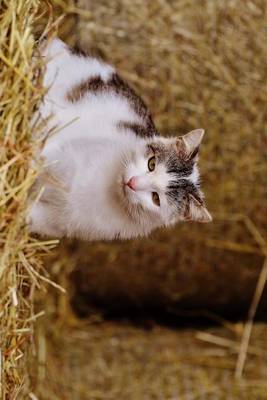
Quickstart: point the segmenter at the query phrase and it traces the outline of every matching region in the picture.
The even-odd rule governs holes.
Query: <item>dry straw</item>
[[[21,394],[29,385],[29,379],[27,369],[27,359],[29,352],[30,344],[33,340],[33,323],[42,313],[34,314],[33,302],[35,295],[36,289],[43,289],[42,280],[48,280],[48,276],[43,276],[42,259],[54,242],[41,242],[33,238],[29,237],[25,223],[28,192],[35,178],[37,171],[33,168],[32,161],[37,149],[41,144],[38,140],[33,140],[32,134],[33,130],[37,133],[40,129],[38,122],[32,123],[32,117],[43,95],[40,58],[34,57],[35,45],[32,29],[38,11],[39,1],[35,0],[2,0],[0,4],[1,9],[0,20],[0,127],[0,250],[0,327],[1,331],[0,344],[0,391],[2,399],[9,399],[22,398]]]

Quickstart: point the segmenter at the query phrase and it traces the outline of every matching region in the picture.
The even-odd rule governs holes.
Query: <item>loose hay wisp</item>
[[[34,315],[33,302],[36,289],[41,287],[42,256],[48,251],[51,242],[41,242],[29,236],[25,222],[28,192],[36,176],[36,171],[32,167],[32,159],[40,142],[32,140],[32,130],[38,131],[38,124],[32,125],[32,117],[43,94],[40,57],[33,57],[35,50],[35,42],[32,31],[33,23],[38,11],[39,0],[2,0],[0,4],[1,11],[0,18],[0,124],[1,128],[0,141],[0,327],[1,331],[0,342],[0,374],[0,398],[5,399],[22,398],[22,393],[29,393],[30,387],[27,369],[27,359],[31,346],[33,330],[33,322],[39,315]]]

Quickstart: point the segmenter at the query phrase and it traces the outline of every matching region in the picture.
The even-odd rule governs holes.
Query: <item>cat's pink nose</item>
[[[136,189],[136,180],[133,176],[127,183],[127,186],[133,190],[135,191]]]

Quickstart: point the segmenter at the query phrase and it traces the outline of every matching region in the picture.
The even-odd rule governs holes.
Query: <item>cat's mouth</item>
[[[129,198],[133,193],[134,192],[133,189],[131,189],[128,183],[129,183],[127,179],[123,174],[119,180],[120,191],[124,199],[125,199],[129,202],[130,199]]]
[[[125,198],[126,196],[127,198],[127,187],[126,180],[123,174],[119,177],[118,181],[118,185],[120,194]]]
[[[127,187],[125,186],[127,186],[125,182],[123,180],[121,183],[121,187],[124,197],[128,196],[127,195]]]
[[[134,191],[130,188],[125,180],[125,178],[122,182],[122,188],[124,196],[128,198],[130,192]]]

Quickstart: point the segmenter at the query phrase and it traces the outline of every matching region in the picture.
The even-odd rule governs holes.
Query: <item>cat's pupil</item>
[[[148,168],[150,172],[154,171],[156,165],[156,161],[155,156],[152,156],[148,161]]]
[[[156,204],[158,206],[160,206],[160,201],[159,196],[157,192],[152,192],[152,199],[155,205]]]

